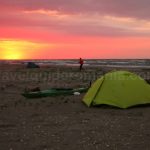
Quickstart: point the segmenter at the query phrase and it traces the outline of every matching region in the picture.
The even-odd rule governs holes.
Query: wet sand
[[[112,70],[122,70],[121,68],[105,67],[85,67],[81,73],[77,67],[48,66],[38,69],[27,69],[21,65],[0,65],[0,149],[5,150],[149,150],[150,146],[150,105],[131,108],[123,110],[108,106],[104,106],[88,108],[82,102],[83,94],[79,95],[50,97],[37,99],[26,99],[21,94],[25,87],[33,87],[38,86],[42,89],[45,89],[53,87],[64,87],[71,88],[86,87],[89,83],[105,73]],[[125,69],[136,73],[145,78],[150,78],[150,70],[146,68],[125,68]]]

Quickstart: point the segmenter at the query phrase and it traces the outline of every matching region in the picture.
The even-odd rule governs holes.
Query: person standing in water
[[[80,68],[80,72],[83,68],[83,66],[84,62],[82,58],[80,58],[79,60]]]

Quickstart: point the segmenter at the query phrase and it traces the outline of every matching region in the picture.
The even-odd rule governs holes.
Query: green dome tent
[[[121,108],[127,108],[135,105],[144,104],[150,103],[150,85],[143,79],[135,74],[125,71],[114,71],[116,72],[111,72],[106,74],[96,81],[91,87],[86,94],[83,100],[83,101],[87,106],[105,104],[110,105]]]

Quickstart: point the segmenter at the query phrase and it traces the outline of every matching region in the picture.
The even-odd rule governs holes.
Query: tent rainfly
[[[95,105],[99,105],[104,104],[113,106],[121,108],[127,108],[136,105],[145,104],[150,103],[150,85],[143,79],[137,75],[133,73],[126,71],[115,71],[106,74],[97,80],[96,81],[91,87],[88,91],[83,99],[83,102],[88,106]]]

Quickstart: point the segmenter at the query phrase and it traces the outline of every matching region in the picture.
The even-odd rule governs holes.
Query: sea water
[[[89,66],[108,66],[121,67],[119,66],[124,67],[150,67],[150,59],[85,59],[84,61],[84,65]],[[55,59],[57,60],[8,60],[10,61],[6,60],[1,60],[0,63],[3,64],[9,63],[10,64],[25,64],[29,62],[33,62],[39,65],[54,65],[58,66],[56,65],[69,66],[78,66],[79,64],[79,60],[77,59],[67,59],[59,60]]]

